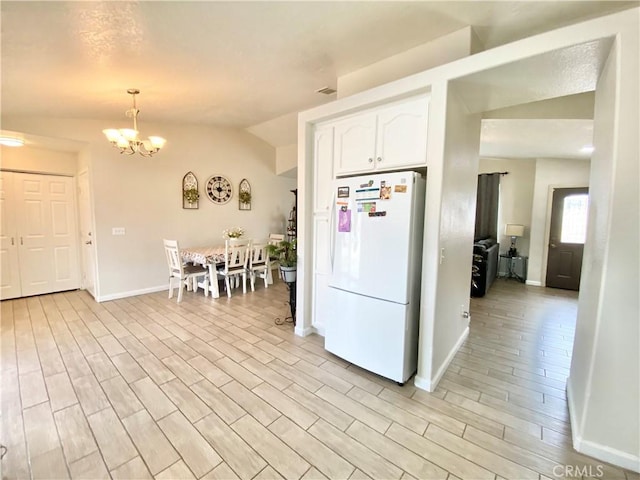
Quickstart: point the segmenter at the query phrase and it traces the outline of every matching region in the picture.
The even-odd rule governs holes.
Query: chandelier
[[[106,129],[102,131],[114,147],[119,149],[121,154],[131,155],[137,153],[145,157],[149,157],[155,154],[163,147],[166,142],[164,138],[157,136],[149,136],[147,140],[140,140],[138,137],[137,122],[137,118],[139,111],[136,107],[136,95],[141,92],[137,89],[128,89],[126,92],[133,96],[133,108],[124,112],[127,117],[133,118],[133,129]]]

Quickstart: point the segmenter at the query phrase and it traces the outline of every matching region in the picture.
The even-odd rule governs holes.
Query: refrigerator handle
[[[330,230],[330,250],[331,272],[333,273],[334,264],[335,242],[335,228],[336,206],[336,197],[334,192],[332,196],[332,205],[331,209],[329,226]]]

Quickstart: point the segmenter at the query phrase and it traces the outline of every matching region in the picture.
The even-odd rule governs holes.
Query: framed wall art
[[[239,192],[238,196],[239,206],[239,210],[251,210],[251,204],[252,198],[251,187],[247,179],[243,179],[239,185]]]
[[[199,209],[199,199],[198,182],[196,177],[193,172],[189,172],[183,177],[182,184],[182,195],[183,209]]]

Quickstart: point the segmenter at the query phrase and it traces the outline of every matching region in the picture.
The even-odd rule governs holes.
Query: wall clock
[[[207,196],[211,201],[217,204],[225,204],[231,200],[233,194],[231,182],[225,177],[221,175],[213,175],[206,181],[205,190]]]

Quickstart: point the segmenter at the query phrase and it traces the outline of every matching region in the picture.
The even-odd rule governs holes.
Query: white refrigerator
[[[415,373],[417,365],[418,333],[425,189],[425,180],[419,173],[406,171],[338,179],[334,183],[334,200],[332,208],[330,258],[331,262],[328,301],[324,307],[330,310],[325,327],[325,349],[346,360],[365,369],[402,384]]]

